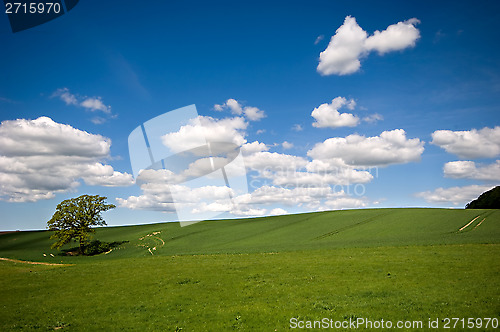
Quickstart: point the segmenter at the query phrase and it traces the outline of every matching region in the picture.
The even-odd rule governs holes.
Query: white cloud
[[[368,205],[368,201],[366,197],[353,197],[348,195],[343,191],[334,192],[329,186],[324,187],[304,188],[300,187],[294,188],[286,188],[266,185],[259,188],[250,194],[239,196],[235,198],[235,202],[238,206],[245,207],[259,205],[273,205],[280,204],[293,207],[302,207],[308,210],[320,210],[364,207]],[[281,213],[287,213],[287,211],[281,208],[276,208],[269,213],[272,214],[277,214],[272,212],[277,209]]]
[[[70,93],[68,88],[59,88],[61,89],[57,89],[52,95],[52,97],[58,97],[68,105],[77,105],[78,103],[76,96],[71,93]]]
[[[52,95],[52,97],[58,97],[68,105],[72,105],[82,107],[91,112],[100,111],[106,114],[111,118],[117,117],[111,113],[111,106],[105,105],[103,102],[101,97],[82,97],[71,93],[68,88],[60,88],[55,91]],[[101,124],[107,121],[107,119],[102,117],[95,117],[90,120],[95,124]]]
[[[176,192],[175,201],[167,184],[169,175],[166,174],[167,180],[158,172],[158,178],[152,182],[144,183],[140,186],[144,193],[139,196],[131,196],[126,199],[116,198],[120,206],[132,209],[141,209],[168,212],[175,212],[175,204],[182,204],[183,209],[188,209],[194,214],[201,214],[205,212],[228,212],[237,216],[253,216],[287,214],[287,211],[280,207],[273,208],[268,214],[263,206],[274,205],[282,205],[294,207],[302,206],[310,210],[316,208],[324,201],[329,208],[340,208],[365,206],[366,198],[353,198],[347,195],[343,191],[335,192],[329,186],[302,188],[304,187],[287,188],[265,185],[261,186],[251,193],[243,194],[234,197],[230,203],[227,199],[228,194],[233,192],[228,187],[207,186],[196,188],[191,188],[181,185],[171,185],[170,189]]]
[[[356,127],[359,123],[359,118],[351,113],[341,113],[337,111],[343,107],[346,107],[352,110],[356,104],[354,100],[348,100],[343,97],[337,97],[329,104],[325,103],[316,108],[312,111],[311,116],[317,121],[313,123],[313,127],[323,128],[327,127],[331,128],[346,127]]]
[[[356,19],[350,16],[347,16],[342,26],[338,28],[335,35],[331,39],[329,44],[325,50],[320,53],[320,60],[317,69],[318,72],[323,75],[330,75],[334,74],[339,75],[344,75],[353,73],[359,70],[361,64],[359,58],[366,52],[364,45],[368,34],[357,24]]]
[[[429,191],[417,193],[416,196],[422,198],[426,201],[430,203],[450,203],[456,206],[459,205],[464,205],[469,202],[475,199],[484,192],[493,188],[493,186],[483,185],[471,185],[467,186],[459,187],[441,188],[443,187],[438,188],[433,191]]]
[[[444,149],[446,152],[454,154],[461,158],[467,159],[484,158],[492,158],[500,155],[500,125],[493,128],[486,127],[480,130],[474,129],[467,131],[461,131],[439,130],[431,134],[433,139],[431,143]]]
[[[216,111],[220,112],[224,110],[224,106],[220,104],[215,104],[213,108]]]
[[[97,124],[102,124],[106,122],[108,120],[102,117],[97,117],[99,116],[92,118],[91,121],[92,123]]]
[[[308,151],[308,156],[320,160],[340,159],[345,165],[358,166],[382,166],[419,161],[424,149],[424,143],[417,138],[407,139],[404,129],[397,129],[395,130],[382,132],[380,136],[367,137],[356,134],[350,135],[344,138],[340,137],[330,138],[321,143],[317,143],[312,149]]]
[[[283,149],[288,150],[286,149],[290,149],[294,147],[294,144],[287,141],[284,141],[282,144]]]
[[[297,132],[303,131],[303,127],[299,124],[295,124],[292,128],[292,130],[296,131]]]
[[[316,39],[314,43],[316,45],[324,39],[324,35],[319,35]]]
[[[100,162],[109,157],[111,141],[107,138],[82,131],[67,125],[57,123],[47,117],[41,117],[34,120],[23,119],[3,121],[0,125],[0,199],[15,202],[34,201],[53,198],[55,194],[74,189],[79,185],[81,180],[90,185],[113,186],[124,186],[134,184],[131,174],[117,172],[109,165]]]
[[[205,174],[220,164],[230,167],[226,160],[215,158],[209,163],[203,158],[191,163],[187,169],[178,175],[166,170],[155,171],[149,170],[142,171],[137,179],[137,183],[141,186],[142,195],[118,199],[119,205],[135,209],[151,209],[167,212],[174,212],[174,204],[182,204],[178,209],[192,213],[203,213],[226,212],[236,215],[265,215],[268,210],[256,206],[283,205],[300,206],[309,211],[317,209],[322,206],[330,208],[362,207],[369,203],[366,198],[346,195],[343,190],[351,185],[368,183],[375,177],[365,169],[358,169],[363,166],[395,163],[418,159],[423,150],[423,142],[417,139],[407,139],[403,130],[382,133],[379,137],[366,137],[355,135],[335,139],[344,140],[345,146],[337,141],[336,150],[348,151],[357,149],[358,153],[370,155],[372,149],[380,154],[363,163],[351,163],[352,159],[346,152],[337,156],[335,151],[331,156],[328,146],[323,147],[328,153],[323,153],[321,145],[330,144],[328,140],[315,146],[308,154],[310,158],[268,151],[270,146],[258,141],[246,142],[246,132],[247,124],[243,117],[227,118],[218,120],[208,117],[198,117],[195,122],[189,123],[176,133],[169,134],[163,137],[164,144],[176,150],[183,151],[190,148],[191,136],[208,135],[208,140],[221,141],[232,141],[240,145],[245,167],[248,173],[249,185],[253,192],[245,194],[241,191],[229,193],[226,187],[216,188],[202,183],[200,189],[191,183],[191,188],[183,186],[184,180]],[[354,101],[340,100],[344,108],[355,108]],[[416,149],[416,157],[406,150]],[[292,147],[287,141],[282,147]],[[232,201],[228,201],[228,195],[233,197]],[[194,143],[198,145],[200,140],[196,139]]]
[[[250,155],[245,156],[244,162],[246,167],[252,169],[265,172],[270,171],[281,171],[285,170],[292,169],[296,170],[304,167],[308,164],[307,160],[301,157],[273,152],[261,151],[263,152],[257,152]]]
[[[366,199],[357,198],[353,197],[341,197],[333,199],[332,199],[325,202],[324,204],[327,208],[335,210],[359,208],[367,206],[367,204]]]
[[[89,97],[91,98],[87,98],[80,103],[80,107],[81,106],[91,111],[95,111],[97,110],[101,111],[105,113],[109,113],[111,112],[111,108],[110,106],[106,106],[102,101],[101,97]]]
[[[292,186],[293,187],[318,187],[330,185],[347,185],[355,183],[369,183],[374,177],[367,171],[362,171],[349,168],[340,168],[335,172],[326,172],[316,173],[292,170],[277,171],[273,173],[269,172],[263,172],[260,176],[272,179],[274,185],[286,187]]]
[[[288,212],[285,210],[281,208],[276,208],[272,209],[269,213],[269,215],[286,215]]]
[[[68,125],[60,124],[47,117],[40,117],[35,120],[17,119],[19,120],[3,121],[0,125],[0,150],[3,155],[10,156],[76,156],[86,158],[102,158],[108,156],[110,151],[111,141],[108,139],[99,135],[94,135],[74,128]]]
[[[479,180],[490,181],[500,181],[500,160],[497,160],[495,163],[487,165],[481,165],[478,167],[475,162],[471,161],[459,161],[449,162],[445,164],[443,169],[445,177],[454,178],[462,178]]]
[[[251,193],[241,194],[232,193],[232,202],[227,201],[229,188],[223,187],[206,186],[199,188],[191,188],[183,186],[184,174],[177,175],[167,170],[143,170],[136,181],[141,184],[142,195],[117,200],[121,206],[136,209],[151,209],[167,212],[173,212],[173,196],[176,204],[181,204],[183,209],[196,214],[207,212],[227,212],[237,216],[265,215],[267,210],[256,206],[279,204],[296,207],[301,206],[308,210],[313,210],[319,207],[323,201],[327,201],[330,208],[340,208],[340,202],[345,207],[364,206],[356,202],[360,199],[365,202],[364,198],[356,198],[350,199],[343,191],[335,192],[330,185],[364,183],[372,181],[373,177],[368,171],[359,171],[344,165],[335,169],[333,165],[321,168],[317,167],[318,172],[312,167],[308,167],[313,163],[301,157],[265,151],[269,148],[263,143],[257,141],[243,145],[245,165],[248,169],[257,171],[258,176],[253,179],[272,179],[273,186],[260,182],[257,186],[249,185],[255,190]],[[346,198],[335,205],[332,201],[342,197]],[[176,195],[170,195],[169,187],[175,189]]]
[[[406,21],[391,25],[385,30],[381,32],[377,31],[370,37],[357,23],[355,17],[347,16],[342,26],[337,29],[336,33],[331,39],[329,44],[325,50],[321,52],[317,71],[323,75],[345,75],[355,73],[360,69],[361,65],[360,59],[367,56],[370,51],[376,51],[380,54],[392,51],[401,50],[415,45],[416,41],[420,36],[419,30],[414,27],[420,22],[414,18]]]
[[[171,195],[166,186],[161,186],[159,190],[153,186],[142,185],[141,188],[143,191],[143,195],[137,196],[130,196],[126,199],[120,198],[115,198],[120,207],[123,207],[136,210],[150,210],[155,211],[168,212],[172,213],[176,212],[175,203],[174,203]]]
[[[368,170],[358,170],[353,167],[348,165],[340,159],[331,158],[327,160],[314,160],[310,161],[302,157],[274,152],[263,151],[268,148],[262,143],[254,142],[243,148],[244,154],[244,161],[246,168],[257,172],[257,178],[266,179],[271,180],[273,185],[277,186],[296,187],[322,187],[330,185],[347,185],[357,183],[367,183],[373,180],[373,176]]]
[[[375,114],[372,114],[363,118],[362,120],[369,123],[375,123],[375,122],[383,120],[383,116],[377,113],[373,113]]]
[[[253,121],[258,121],[267,116],[266,115],[265,112],[256,107],[251,106],[247,106],[243,107],[237,100],[231,98],[227,100],[224,104],[214,104],[214,111],[223,111],[224,109],[228,109],[234,114],[239,116],[241,115],[245,116],[248,120]]]
[[[200,146],[200,141],[215,142],[232,142],[239,146],[246,144],[245,133],[248,123],[242,117],[226,118],[220,120],[205,116],[199,116],[195,119],[193,119],[186,125],[181,127],[179,131],[166,134],[161,137],[162,143],[173,151],[178,152],[189,150]]]
[[[241,148],[244,156],[249,155],[259,152],[268,151],[269,149],[266,144],[262,143],[258,141],[253,141],[255,142],[244,144]]]
[[[233,114],[237,115],[241,115],[243,112],[243,110],[241,106],[237,100],[233,99],[228,99],[224,105],[224,106],[229,108]]]
[[[409,47],[414,47],[418,38],[420,37],[420,31],[414,26],[420,23],[419,19],[414,18],[391,25],[385,30],[381,32],[376,30],[373,35],[368,38],[365,43],[365,46],[368,51],[377,51],[381,55],[388,52],[402,50]]]
[[[262,209],[248,208],[249,207],[242,209],[234,209],[230,211],[231,213],[237,216],[262,216],[266,215],[266,209]]]
[[[263,118],[266,117],[265,112],[255,107],[248,106],[244,108],[244,113],[247,118],[252,121],[258,121]]]
[[[249,194],[239,196],[234,199],[237,205],[248,204],[283,204],[289,206],[295,206],[307,203],[311,203],[330,197],[335,197],[335,194],[330,187],[302,188],[303,187],[291,188],[287,188],[264,185]]]

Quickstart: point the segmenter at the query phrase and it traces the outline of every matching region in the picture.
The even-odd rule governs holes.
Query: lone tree
[[[101,212],[117,207],[112,204],[106,204],[107,197],[103,197],[96,195],[83,195],[76,198],[65,200],[58,204],[56,211],[52,217],[47,223],[47,229],[56,232],[49,238],[58,240],[51,246],[58,249],[68,243],[73,239],[79,242],[79,252],[83,254],[83,248],[87,243],[91,233],[96,231],[90,227],[106,225],[106,223],[101,216]]]

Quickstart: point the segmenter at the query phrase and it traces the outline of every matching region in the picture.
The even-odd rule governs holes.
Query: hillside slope
[[[128,257],[195,254],[235,253],[298,251],[314,249],[422,245],[460,244],[469,243],[500,243],[500,210],[478,210],[422,209],[410,208],[408,209],[374,209],[333,211],[247,219],[212,221],[206,221],[185,227],[180,227],[178,223],[164,223],[133,226],[98,228],[94,237],[102,241],[126,241],[109,253],[91,257],[76,257],[64,256],[58,251],[50,249],[49,231],[19,232],[0,235],[0,257],[51,262],[78,262]]]

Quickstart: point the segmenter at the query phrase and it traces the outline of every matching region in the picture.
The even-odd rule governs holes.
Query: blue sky
[[[156,174],[149,184],[135,183],[129,156],[128,135],[143,123],[166,112],[195,103],[201,121],[216,138],[228,138],[241,147],[250,187],[248,193],[232,193],[236,205],[225,206],[225,201],[209,202],[205,196],[188,202],[225,217],[240,217],[346,208],[426,206],[431,207],[459,207],[500,182],[500,113],[499,18],[500,3],[467,1],[355,3],[347,1],[225,2],[157,2],[144,6],[134,1],[110,2],[82,1],[70,12],[41,26],[13,34],[6,15],[0,15],[0,43],[3,52],[0,67],[0,230],[43,229],[60,201],[86,193],[103,195],[119,207],[104,216],[110,225],[137,224],[178,219],[169,194],[160,189],[166,174]],[[188,190],[178,181],[179,190]]]

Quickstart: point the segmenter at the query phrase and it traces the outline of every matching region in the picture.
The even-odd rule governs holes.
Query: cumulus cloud
[[[130,196],[126,199],[120,198],[116,198],[117,203],[121,207],[137,210],[147,210],[174,213],[176,212],[175,204],[168,186],[160,181],[156,182],[150,182],[142,184],[141,187],[143,194],[138,196]]]
[[[492,164],[481,165],[477,166],[475,162],[471,161],[459,161],[449,162],[444,165],[443,169],[445,177],[454,178],[460,178],[480,180],[487,181],[500,181],[500,160],[498,160]]]
[[[330,185],[346,185],[358,183],[367,183],[373,180],[373,176],[368,170],[358,170],[353,167],[346,164],[341,159],[335,160],[331,159],[326,161],[316,160],[311,161],[302,157],[281,153],[255,150],[255,152],[250,154],[244,154],[245,165],[248,170],[257,172],[257,178],[266,179],[271,181],[273,185],[280,187],[322,187]]]
[[[368,34],[357,24],[355,17],[347,16],[342,26],[338,28],[335,35],[331,37],[330,43],[324,51],[320,53],[320,58],[317,70],[321,75],[333,75],[331,74],[342,75],[351,74],[359,70],[361,64],[359,58],[367,53],[364,46]]]
[[[266,116],[264,111],[261,110],[256,107],[254,107],[248,106],[244,108],[244,115],[251,121],[257,121],[265,117]]]
[[[218,119],[206,116],[199,116],[195,119],[191,119],[188,124],[183,126],[176,132],[166,134],[161,137],[162,143],[174,152],[180,152],[199,147],[200,141],[215,142],[231,142],[239,146],[246,144],[245,133],[248,123],[241,117]]]
[[[353,197],[345,193],[343,190],[335,191],[329,186],[319,187],[311,187],[305,188],[301,187],[291,188],[286,188],[274,186],[268,186],[266,185],[259,188],[250,194],[240,196],[236,197],[235,201],[237,205],[242,206],[248,205],[253,206],[257,205],[262,206],[280,204],[292,207],[303,207],[310,210],[325,210],[366,207],[370,201],[365,197]],[[285,213],[283,209],[279,208],[279,211]],[[276,214],[272,210],[270,214]]]
[[[214,104],[214,110],[218,111],[222,111],[228,109],[234,114],[239,116],[241,115],[245,116],[248,120],[253,121],[258,121],[267,116],[266,115],[265,112],[256,107],[251,106],[247,106],[243,107],[237,100],[230,98],[225,103],[221,104]]]
[[[367,202],[366,199],[353,197],[341,197],[337,198],[328,200],[323,205],[329,209],[337,210],[344,209],[350,209],[359,208],[367,206]]]
[[[470,186],[443,188],[441,187],[436,189],[433,191],[428,191],[417,193],[416,196],[422,198],[426,201],[430,203],[450,203],[456,206],[459,205],[464,205],[469,202],[475,199],[484,192],[493,188],[492,186],[484,185],[468,185]]]
[[[365,166],[401,163],[418,160],[423,150],[423,143],[418,139],[407,139],[404,130],[384,131],[380,136],[368,137],[353,135],[343,138],[334,138],[318,144],[309,152],[307,157],[269,151],[280,144],[268,145],[258,141],[246,142],[246,129],[248,124],[243,116],[233,118],[215,119],[208,117],[200,117],[184,126],[177,132],[163,136],[163,143],[170,148],[180,152],[198,145],[200,140],[189,137],[202,136],[214,141],[230,141],[240,145],[246,171],[241,174],[249,179],[250,192],[236,191],[224,186],[206,184],[217,183],[199,179],[209,177],[209,173],[224,165],[227,174],[234,173],[230,169],[232,164],[222,158],[212,157],[193,161],[185,171],[175,173],[167,170],[143,170],[139,175],[136,182],[142,187],[143,195],[117,199],[121,206],[133,209],[152,209],[165,212],[174,212],[175,204],[186,213],[201,215],[207,213],[213,216],[223,212],[244,216],[269,214],[270,206],[275,209],[280,205],[302,207],[306,210],[351,208],[368,206],[369,201],[356,193],[356,197],[345,194],[344,189],[371,182],[374,177]],[[353,100],[337,99],[345,108],[351,109],[356,106]],[[280,145],[286,149],[292,146],[288,141]],[[234,108],[238,105],[229,103]]]
[[[288,150],[286,149],[290,149],[294,147],[294,144],[287,141],[284,141],[282,144],[283,149]]]
[[[500,155],[500,125],[493,128],[486,127],[480,130],[474,129],[467,131],[438,130],[432,133],[432,144],[436,145],[444,149],[446,152],[454,154],[463,159],[488,158],[492,158]]]
[[[269,213],[269,215],[284,215],[288,213],[287,211],[281,208],[276,208],[272,209]]]
[[[235,202],[240,205],[245,204],[283,204],[289,206],[295,206],[309,203],[313,203],[329,197],[334,197],[339,194],[334,193],[330,187],[316,187],[312,188],[310,187],[306,188],[302,187],[291,188],[287,188],[275,186],[263,185],[255,190],[251,193],[245,195],[241,195],[235,198]]]
[[[359,26],[354,17],[347,16],[342,26],[338,28],[335,35],[331,37],[330,43],[324,51],[320,53],[320,57],[317,71],[323,75],[346,75],[354,73],[360,69],[361,65],[360,59],[367,56],[372,51],[377,51],[380,55],[392,51],[402,50],[409,47],[413,47],[420,36],[420,31],[414,26],[420,22],[415,18],[395,24],[391,25],[384,31],[377,31],[371,36]]]
[[[317,121],[313,123],[313,127],[323,128],[327,127],[331,128],[346,127],[354,127],[358,125],[360,120],[358,117],[350,113],[340,113],[339,109],[346,107],[351,110],[354,109],[356,104],[354,100],[348,100],[345,98],[339,96],[332,100],[331,104],[325,103],[316,108],[312,111],[311,116]]]
[[[388,52],[402,50],[409,47],[414,47],[417,40],[420,36],[419,30],[414,26],[420,23],[419,19],[413,18],[406,21],[391,25],[384,31],[377,31],[365,41],[365,47],[367,51],[376,51],[381,55]]]
[[[319,187],[327,185],[347,185],[355,183],[369,183],[373,178],[369,171],[358,170],[347,168],[338,168],[335,172],[317,173],[305,171],[292,171],[288,170],[263,173],[260,176],[272,179],[274,185],[286,187],[292,186],[293,187]]]
[[[424,149],[424,143],[417,138],[407,139],[404,129],[394,129],[396,130],[382,132],[380,136],[367,137],[356,134],[350,135],[344,138],[340,137],[330,138],[321,143],[316,144],[307,154],[314,159],[323,160],[339,159],[347,165],[356,166],[386,166],[392,164],[398,164],[419,161]]]
[[[307,165],[308,161],[304,158],[297,156],[285,154],[282,154],[274,152],[262,151],[263,152],[258,152],[245,156],[245,166],[251,169],[264,172],[271,171],[281,170],[292,169],[296,170],[304,167]]]
[[[259,152],[268,151],[269,149],[267,145],[263,143],[258,141],[253,141],[255,142],[244,144],[241,149],[243,153],[244,156],[250,155]]]
[[[303,131],[303,127],[299,124],[295,124],[292,128],[292,130],[298,132]]]
[[[133,184],[133,180],[130,174],[115,171],[110,165],[102,164],[103,160],[109,157],[111,141],[107,138],[85,132],[64,124],[57,123],[47,117],[41,117],[34,120],[23,119],[3,121],[0,125],[0,199],[14,202],[34,201],[53,198],[56,193],[65,192],[75,188],[79,185],[81,180],[90,185],[109,186],[124,186]]]

